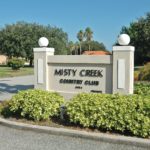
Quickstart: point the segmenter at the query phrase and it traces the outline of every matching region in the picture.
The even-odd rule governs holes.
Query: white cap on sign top
[[[129,44],[130,43],[130,39],[129,35],[125,34],[121,34],[118,38],[118,41],[119,45],[123,45],[124,46]]]
[[[39,46],[42,47],[47,47],[49,43],[48,39],[45,37],[41,37],[38,41]]]

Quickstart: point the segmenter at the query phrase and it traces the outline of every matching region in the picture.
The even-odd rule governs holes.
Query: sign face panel
[[[125,87],[125,60],[123,59],[118,59],[117,63],[118,67],[118,89],[124,89]]]
[[[37,68],[38,74],[37,72],[38,77],[37,75],[38,80],[37,78],[38,81],[36,81],[40,84],[44,83],[43,78],[43,59],[38,59],[37,62]]]
[[[112,82],[111,78],[112,78],[111,74],[112,74],[111,66],[109,65],[103,65],[97,64],[93,65],[75,64],[49,64],[49,79],[50,77],[49,84],[49,89],[53,91],[56,91],[62,93],[72,93],[74,94],[82,92],[104,93],[111,93],[111,88]]]

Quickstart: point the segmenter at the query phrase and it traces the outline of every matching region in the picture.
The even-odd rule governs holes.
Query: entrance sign
[[[41,47],[39,48],[34,48],[34,68],[35,84],[35,88],[58,92],[66,98],[68,99],[77,94],[82,92],[103,93],[107,93],[111,94],[115,93],[128,94],[133,94],[133,88],[134,54],[134,46],[114,46],[113,49],[112,55],[103,55],[99,56],[85,55],[54,55],[54,48]]]

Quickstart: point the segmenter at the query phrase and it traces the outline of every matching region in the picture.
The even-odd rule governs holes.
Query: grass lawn
[[[17,70],[12,70],[11,67],[0,67],[0,78],[11,77],[17,76],[32,75],[34,71],[32,70],[34,70],[33,67],[28,67],[20,68],[22,69],[15,71]]]

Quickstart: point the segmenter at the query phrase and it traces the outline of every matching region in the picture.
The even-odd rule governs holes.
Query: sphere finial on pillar
[[[121,34],[120,36],[119,34],[118,41],[119,45],[125,46],[129,44],[130,42],[130,38],[128,34]]]
[[[39,46],[42,47],[47,47],[49,43],[49,40],[45,37],[41,37],[38,41]]]

